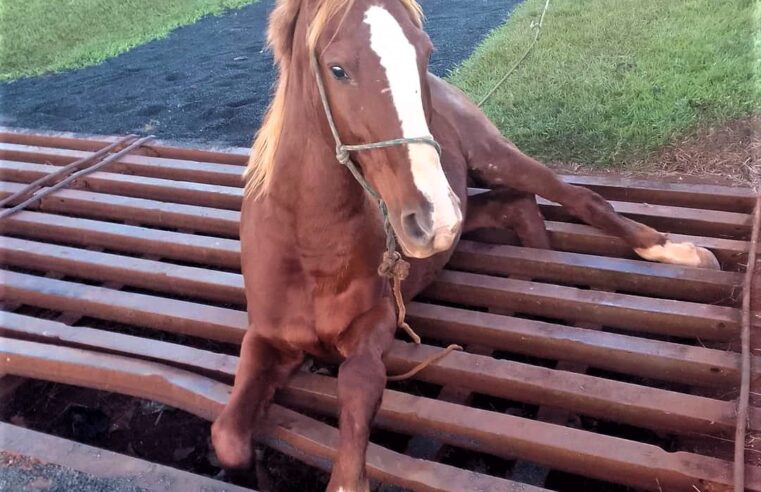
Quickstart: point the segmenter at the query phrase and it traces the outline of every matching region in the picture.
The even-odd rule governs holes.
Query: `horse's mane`
[[[267,192],[275,161],[275,153],[278,147],[284,123],[285,98],[297,19],[301,7],[310,0],[278,0],[277,5],[270,16],[268,31],[268,43],[273,53],[278,70],[278,79],[275,93],[266,113],[261,127],[257,133],[245,173],[246,187],[245,192],[247,196],[260,197]],[[308,49],[312,51],[329,21],[340,12],[347,12],[355,0],[312,0],[317,2],[314,16],[309,25],[305,42]],[[422,10],[416,0],[399,0],[408,11],[418,25],[422,25]]]

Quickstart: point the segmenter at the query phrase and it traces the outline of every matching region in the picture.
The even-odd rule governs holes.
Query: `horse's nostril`
[[[431,218],[425,216],[429,214],[423,214],[416,212],[407,212],[402,217],[402,227],[405,234],[411,240],[421,243],[427,243],[432,239]]]

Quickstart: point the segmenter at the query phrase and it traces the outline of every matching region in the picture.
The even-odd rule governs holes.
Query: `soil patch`
[[[209,423],[183,411],[157,403],[117,394],[35,380],[29,380],[15,392],[12,400],[0,406],[0,420],[79,442],[214,478],[257,490],[319,492],[327,486],[327,475],[290,457],[269,449],[261,448],[256,466],[249,470],[233,473],[221,469],[210,444]],[[12,463],[14,472],[5,478],[12,490],[17,490],[16,485],[32,481],[40,475],[64,484],[64,490],[81,490],[77,487],[65,489],[67,483],[76,481],[83,490],[123,490],[132,492],[132,488],[118,488],[111,482],[50,464],[50,470],[37,470],[35,462],[21,463],[18,458]],[[0,475],[4,474],[10,464],[0,456]]]
[[[700,129],[685,137],[661,149],[647,158],[633,164],[630,170],[613,169],[605,170],[585,165],[564,163],[554,163],[552,166],[556,171],[597,175],[623,175],[647,177],[670,181],[684,181],[730,185],[754,186],[758,189],[761,185],[761,114],[755,114],[750,116],[729,121],[723,124]]]
[[[668,146],[640,164],[643,169],[672,174],[677,173],[722,178],[744,184],[760,185],[761,181],[761,114],[756,114],[751,116],[733,120],[724,124],[702,129],[674,144]]]

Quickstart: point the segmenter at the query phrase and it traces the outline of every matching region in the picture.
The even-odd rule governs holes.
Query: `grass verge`
[[[166,36],[173,29],[193,22],[205,15],[219,13],[227,9],[239,7],[254,0],[0,0],[0,80],[5,80],[80,67],[100,62],[148,41]]]
[[[486,104],[485,110],[501,131],[527,152],[550,162],[578,162],[601,165],[619,165],[632,162],[694,129],[748,114],[761,106],[761,65],[759,61],[761,10],[753,0],[682,0],[665,2],[661,0],[551,0],[540,40],[531,55]],[[451,81],[478,101],[519,57],[533,38],[532,22],[538,21],[545,0],[528,0],[517,9],[505,25],[493,32],[468,60],[450,74]]]

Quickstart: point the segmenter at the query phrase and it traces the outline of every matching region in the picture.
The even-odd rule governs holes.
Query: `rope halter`
[[[370,196],[378,202],[383,219],[386,238],[386,252],[383,263],[379,271],[379,275],[391,278],[393,273],[398,270],[392,266],[386,267],[382,266],[395,259],[394,264],[398,262],[406,262],[397,251],[396,237],[391,226],[387,205],[380,195],[364,177],[357,166],[351,158],[350,152],[378,149],[414,143],[421,143],[433,146],[440,158],[442,149],[436,140],[429,136],[421,137],[407,137],[364,144],[346,145],[342,143],[327,96],[316,53],[312,53],[311,65],[316,81],[322,105],[332,134],[335,141],[336,157],[338,162],[348,168],[355,179]]]
[[[418,137],[408,137],[388,140],[365,144],[345,145],[341,141],[327,97],[316,54],[312,53],[311,65],[316,81],[321,101],[336,147],[336,160],[349,169],[355,179],[370,196],[377,201],[383,218],[386,241],[386,250],[378,270],[379,275],[392,281],[392,288],[397,307],[398,318],[397,325],[407,333],[416,344],[420,344],[421,339],[405,321],[406,311],[401,292],[401,282],[408,277],[410,267],[408,263],[397,250],[397,246],[395,234],[391,225],[387,205],[380,195],[364,177],[352,159],[350,153],[360,151],[385,148],[416,143],[422,143],[432,146],[441,158],[441,147],[437,141],[430,136]],[[452,345],[446,349],[444,354],[420,364],[407,373],[400,376],[389,378],[391,380],[398,380],[410,377],[423,368],[439,359],[453,350],[462,350],[458,345]]]

